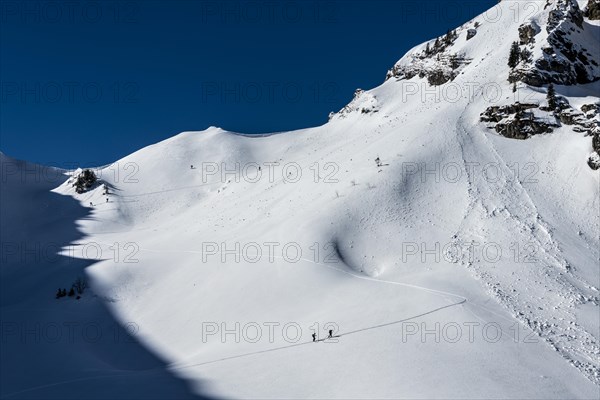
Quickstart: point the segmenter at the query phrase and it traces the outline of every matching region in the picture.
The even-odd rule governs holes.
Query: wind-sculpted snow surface
[[[213,127],[201,132],[187,132],[143,149],[107,167],[94,169],[99,184],[81,194],[66,180],[51,192],[78,203],[75,211],[63,212],[77,224],[77,231],[63,240],[70,258],[84,259],[92,290],[85,301],[68,303],[40,294],[35,303],[80,313],[89,301],[105,304],[121,324],[136,323],[135,341],[169,364],[170,380],[191,382],[196,394],[232,398],[597,398],[599,389],[600,177],[587,163],[598,118],[590,105],[598,104],[599,83],[556,85],[556,92],[571,108],[588,110],[589,130],[580,130],[562,121],[560,111],[547,108],[546,88],[509,80],[508,58],[512,44],[525,35],[520,27],[536,21],[535,44],[546,41],[548,14],[563,1],[504,2],[457,29],[439,50],[440,58],[422,58],[428,43],[416,47],[401,59],[381,87],[355,93],[355,99],[323,126],[292,132],[251,137]],[[517,102],[547,109],[531,117],[552,119],[552,133],[524,134],[521,141],[500,135],[480,117],[491,106],[507,109]],[[2,395],[41,384],[35,376]],[[62,219],[44,221],[45,231],[61,230]],[[28,279],[14,272],[15,292]],[[597,22],[583,17],[582,30],[597,26]],[[73,275],[56,263],[51,273]],[[11,235],[20,223],[15,219],[3,235]],[[430,71],[447,71],[442,79]],[[9,367],[3,353],[2,369]]]

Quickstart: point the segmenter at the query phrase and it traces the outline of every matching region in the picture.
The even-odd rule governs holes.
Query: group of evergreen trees
[[[76,188],[76,193],[83,193],[87,190],[92,187],[97,180],[97,178],[93,171],[89,169],[86,169],[79,174],[72,185]]]
[[[60,289],[60,287],[57,292],[56,297],[58,299],[62,297],[66,297],[67,295],[67,290],[63,288],[64,289]],[[68,293],[68,296],[71,297],[75,295],[75,291],[73,287],[72,286]]]
[[[525,48],[521,51],[519,44],[516,40],[511,46],[508,59],[508,65],[510,68],[514,68],[522,61],[526,62],[530,62],[532,58],[532,54],[530,50]]]
[[[511,69],[516,67],[521,61],[527,62],[531,61],[532,53],[526,48],[522,50],[520,48],[519,43],[516,41],[512,43],[508,59],[508,65]],[[548,109],[552,111],[556,110],[559,104],[558,98],[553,84],[551,82],[548,87],[546,99],[548,104]],[[516,80],[508,80],[513,82],[513,92],[516,92],[517,89],[516,84]]]
[[[439,53],[444,50],[447,46],[451,45],[458,36],[455,30],[448,30],[447,32],[441,39],[437,37],[432,49],[429,44],[428,42],[425,49],[425,55],[428,56]]]
[[[78,277],[72,285],[68,293],[66,289],[62,288],[57,289],[56,298],[57,299],[68,296],[72,297],[78,294],[77,299],[81,298],[80,297],[88,287],[87,280],[84,278]]]

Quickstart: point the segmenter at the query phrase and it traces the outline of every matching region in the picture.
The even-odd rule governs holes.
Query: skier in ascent
[[[312,336],[313,342],[316,342],[316,333],[312,333]]]
[[[331,338],[333,337],[333,330],[331,329],[328,331],[329,335],[328,337]]]

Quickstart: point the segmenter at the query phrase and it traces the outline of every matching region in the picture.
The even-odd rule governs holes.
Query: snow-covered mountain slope
[[[58,237],[66,260],[78,259],[77,268],[57,263],[28,263],[27,273],[3,261],[2,282],[12,289],[2,299],[2,315],[31,321],[82,316],[111,321],[101,310],[105,304],[121,325],[136,324],[134,352],[141,343],[156,360],[142,363],[148,374],[132,374],[153,393],[156,386],[183,395],[182,381],[198,395],[247,398],[595,398],[599,397],[600,223],[598,171],[587,165],[597,130],[598,83],[591,68],[589,83],[556,87],[558,107],[547,108],[546,86],[530,86],[518,79],[507,63],[511,47],[523,34],[522,26],[536,23],[535,45],[551,41],[547,27],[552,10],[578,7],[576,2],[503,2],[445,37],[415,47],[396,64],[381,87],[356,93],[353,101],[322,126],[298,131],[253,137],[212,127],[202,132],[186,132],[141,150],[109,166],[94,170],[101,181],[82,193],[76,193],[72,178],[60,185],[53,181],[41,187],[29,180],[2,182],[2,240],[46,233],[41,244]],[[102,366],[69,368],[60,379],[38,375],[3,379],[2,396],[46,396],[48,384],[65,395],[79,378],[116,374],[117,367],[109,360]],[[92,287],[80,300],[52,298],[55,289],[84,269]],[[85,342],[87,347],[76,349],[78,356],[104,354],[109,358],[120,352]],[[583,16],[579,33],[570,36],[593,38],[599,22]],[[2,352],[2,371],[8,369],[20,352]],[[311,333],[325,339],[329,328],[339,337],[313,343]],[[597,61],[598,41],[584,45]],[[10,176],[21,176],[23,168],[11,163]],[[33,212],[17,201],[31,197]],[[152,373],[170,383],[161,387]],[[36,196],[16,192],[35,189]],[[60,353],[73,353],[66,345]]]
[[[0,153],[2,183],[0,193],[1,217],[0,231],[2,248],[0,276],[1,361],[0,376],[1,398],[109,398],[117,396],[124,398],[194,398],[185,384],[166,370],[166,362],[140,345],[135,336],[136,324],[115,321],[103,299],[84,294],[79,300],[54,299],[57,288],[69,288],[72,282],[86,274],[85,269],[96,261],[89,259],[75,258],[73,244],[83,239],[78,224],[90,217],[90,211],[75,199],[52,190],[66,181],[66,171],[14,160]]]

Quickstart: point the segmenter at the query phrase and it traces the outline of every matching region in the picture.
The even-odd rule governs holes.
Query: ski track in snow
[[[499,314],[483,306],[469,302],[468,298],[462,295],[406,283],[379,279],[357,274],[350,271],[338,268],[331,265],[304,258],[299,259],[314,265],[324,267],[353,277],[354,278],[376,283],[401,286],[427,292],[438,296],[459,298],[460,300],[447,305],[436,308],[420,314],[401,319],[358,329],[343,333],[339,333],[334,337],[340,337],[394,325],[408,321],[452,307],[468,303],[472,306],[479,308],[495,315],[505,320],[509,320],[504,316]],[[236,355],[214,360],[186,365],[178,365],[182,363],[171,364],[170,368],[179,369],[205,365],[223,361],[285,349],[307,344],[314,343],[312,341],[304,342]],[[196,250],[160,250],[144,248],[138,250],[159,253],[178,253],[201,254],[203,252]],[[466,311],[482,322],[487,322],[476,314],[473,310],[466,308]],[[508,337],[512,337],[509,333],[505,332],[501,327],[497,326],[502,335]],[[96,242],[105,246],[111,246],[108,243]],[[284,259],[283,257],[274,255],[274,258]]]
[[[445,309],[467,303],[468,299],[461,295],[410,284],[399,282],[383,280],[360,275],[326,264],[305,258],[301,258],[301,260],[337,271],[351,276],[355,278],[377,283],[397,285],[424,291],[440,296],[445,297],[449,296],[462,299],[460,301],[436,308],[416,315],[393,321],[358,329],[343,333],[336,334],[333,338],[337,338],[371,330],[394,325],[432,314]],[[135,375],[151,374],[163,370],[162,368],[155,368],[142,371],[128,371],[122,374],[111,374],[87,377],[50,383],[25,389],[15,392],[5,394],[3,397],[10,397],[47,388],[78,382],[118,377],[127,377]],[[267,353],[315,343],[310,341],[293,344],[246,353],[198,363],[179,365],[182,363],[175,363],[166,366],[170,369],[184,369],[222,362],[239,358]],[[145,248],[140,248],[139,250],[158,253],[181,253],[202,254],[202,251],[190,250],[157,250]],[[109,247],[112,245],[102,242],[97,243]],[[315,342],[322,342],[327,339],[320,339]],[[273,257],[283,259],[280,255]],[[505,332],[500,329],[504,335]],[[480,319],[473,313],[469,310],[475,316]]]
[[[196,367],[239,358],[266,353],[316,343],[323,342],[328,339],[320,339],[314,342],[310,341],[299,343],[253,352],[247,353],[204,362],[185,365],[172,365],[171,369],[180,369]],[[393,325],[408,321],[427,315],[432,314],[438,311],[466,303],[466,298],[464,300],[437,308],[420,314],[399,320],[367,327],[343,333],[337,334],[331,338],[337,338],[354,334],[374,329],[376,329]],[[379,281],[381,282],[390,283],[385,281]]]

